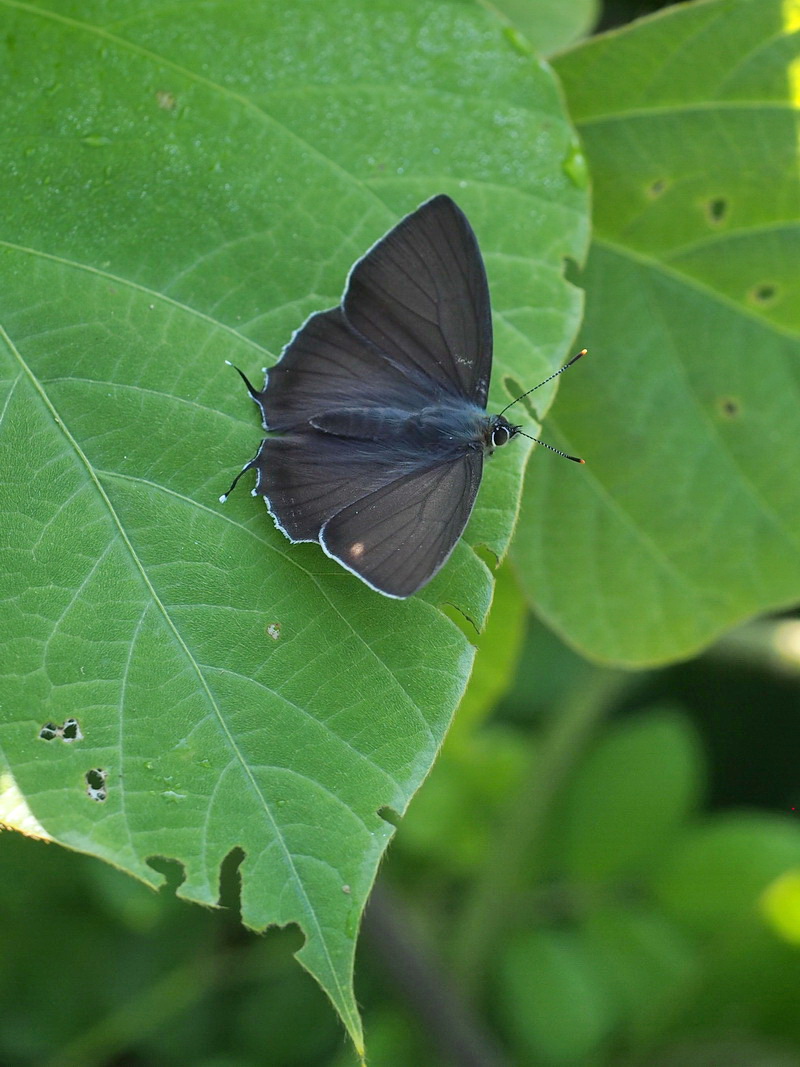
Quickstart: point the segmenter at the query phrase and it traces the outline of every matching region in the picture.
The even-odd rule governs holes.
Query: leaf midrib
[[[592,244],[605,249],[621,258],[630,260],[648,268],[686,286],[704,297],[723,305],[729,310],[746,317],[765,329],[773,331],[795,342],[800,341],[800,334],[796,331],[766,319],[755,310],[738,303],[734,299],[704,283],[693,275],[686,274],[651,255],[621,244],[608,237],[594,233]]]
[[[633,108],[573,119],[578,129],[604,124],[610,124],[632,120],[649,120],[655,117],[665,116],[678,118],[688,113],[712,113],[720,111],[754,110],[796,113],[797,109],[790,101],[732,100],[728,101],[694,102],[683,102],[677,101],[673,104]]]

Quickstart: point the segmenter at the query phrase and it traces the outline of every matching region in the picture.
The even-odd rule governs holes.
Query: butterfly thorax
[[[387,406],[352,407],[320,413],[309,420],[312,427],[321,432],[357,441],[367,441],[393,448],[407,449],[417,455],[427,452],[433,455],[456,454],[473,449],[490,451],[511,439],[519,430],[500,415],[489,416],[482,408],[465,400],[449,399],[446,403],[433,404],[414,411]]]

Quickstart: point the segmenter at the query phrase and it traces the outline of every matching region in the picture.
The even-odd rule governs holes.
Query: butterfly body
[[[498,430],[506,430],[506,441],[519,430],[501,416],[489,416],[475,405],[465,403],[460,405],[452,403],[432,405],[411,412],[395,408],[348,408],[322,413],[309,419],[308,425],[317,430],[354,441],[371,442],[378,446],[390,449],[399,457],[404,454],[416,461],[423,452],[430,458],[456,456],[463,449],[482,449],[489,452],[497,444]]]
[[[488,286],[477,240],[465,216],[450,198],[440,194],[403,219],[351,269],[341,306],[312,315],[294,335],[258,391],[242,376],[269,432],[248,468],[256,471],[255,495],[263,496],[278,527],[291,541],[318,541],[325,552],[377,591],[394,598],[406,598],[427,583],[447,560],[463,531],[473,507],[482,476],[484,456],[513,438],[520,428],[486,410],[492,355],[492,333]]]

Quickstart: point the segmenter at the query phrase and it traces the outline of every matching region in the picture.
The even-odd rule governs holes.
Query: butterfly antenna
[[[543,441],[525,433],[521,430],[517,430],[517,432],[529,439],[555,453],[567,459],[580,464],[585,464],[585,460],[581,458],[574,456],[568,454]]]
[[[229,360],[225,360],[225,363],[233,368],[241,377],[251,397],[258,403],[261,396],[243,372]]]
[[[545,379],[536,386],[522,394],[506,406],[500,413],[501,415],[512,406],[517,403],[522,399],[543,386],[561,374],[581,358],[587,354],[587,350],[584,349],[579,352],[558,370]],[[573,459],[576,457],[568,457],[567,458]],[[558,451],[556,448],[552,451]]]

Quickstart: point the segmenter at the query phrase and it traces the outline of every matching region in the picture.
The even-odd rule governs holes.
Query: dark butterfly
[[[379,593],[405,599],[426,584],[448,560],[469,519],[481,481],[484,457],[522,431],[501,415],[488,415],[485,410],[492,364],[492,320],[485,269],[475,235],[463,212],[448,196],[438,194],[403,219],[353,265],[340,306],[312,315],[292,338],[259,391],[239,372],[261,412],[265,430],[272,432],[240,474],[254,467],[257,477],[253,495],[263,496],[278,528],[293,542],[318,541],[325,552]]]

